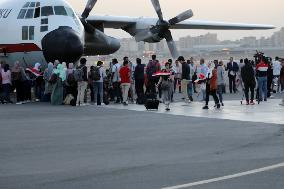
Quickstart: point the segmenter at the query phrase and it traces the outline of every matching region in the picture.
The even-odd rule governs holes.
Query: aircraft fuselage
[[[51,0],[47,1],[43,0],[32,1],[12,0],[5,0],[0,2],[0,56],[1,60],[6,60],[9,64],[13,64],[17,60],[26,64],[33,64],[37,62],[44,64],[55,59],[61,58],[62,61],[71,62],[78,60],[82,56],[84,44],[84,28],[80,20],[71,7],[65,0]],[[62,57],[70,55],[72,57]],[[64,51],[61,49],[68,49]]]

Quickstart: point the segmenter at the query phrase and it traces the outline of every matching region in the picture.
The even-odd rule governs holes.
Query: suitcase
[[[160,104],[159,100],[155,99],[146,99],[145,106],[147,110],[158,110],[159,106],[159,102]]]

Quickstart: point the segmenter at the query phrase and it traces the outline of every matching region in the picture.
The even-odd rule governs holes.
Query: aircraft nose
[[[61,62],[65,62],[69,63],[72,62],[76,62],[80,59],[83,54],[84,50],[84,47],[82,42],[77,32],[72,29],[73,28],[67,27],[61,27],[47,34],[46,35],[42,40],[42,47],[44,56],[47,62],[55,62],[53,61],[58,60]]]

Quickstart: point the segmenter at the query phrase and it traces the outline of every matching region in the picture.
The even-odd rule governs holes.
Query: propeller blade
[[[159,20],[163,20],[163,16],[161,8],[159,1],[160,0],[151,0],[153,6],[159,18]]]
[[[89,16],[89,14],[97,2],[97,0],[88,0],[87,4],[86,5],[85,9],[81,16],[84,20],[85,19]]]
[[[141,31],[136,34],[135,36],[135,40],[138,42],[143,41],[153,36],[153,35],[150,30],[146,29],[146,30]]]
[[[167,30],[165,33],[165,38],[167,42],[168,47],[173,58],[175,59],[179,57],[179,55],[176,45],[174,41],[170,30]]]
[[[188,19],[192,17],[193,15],[193,13],[191,9],[189,10],[188,10],[171,19],[169,20],[169,24],[172,25],[174,25],[178,23]]]

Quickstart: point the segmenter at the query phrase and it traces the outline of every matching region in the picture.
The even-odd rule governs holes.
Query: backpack
[[[153,74],[155,74],[157,70],[157,63],[155,60],[153,63],[153,61],[148,64],[150,64],[149,68],[148,68],[146,73],[148,78],[153,78]]]
[[[94,67],[96,68],[92,71],[91,72],[91,80],[95,81],[99,81],[101,79],[100,70],[101,67]]]
[[[83,81],[83,77],[84,73],[83,70],[84,66],[80,68],[78,68],[75,70],[74,71],[74,75],[75,81],[76,81],[78,82]]]

